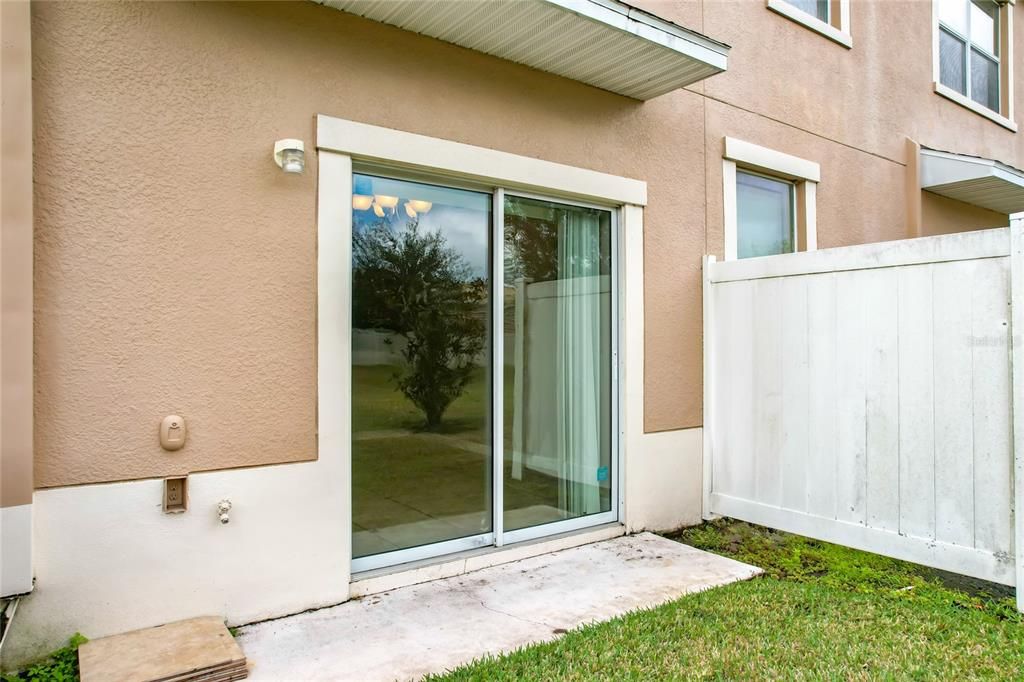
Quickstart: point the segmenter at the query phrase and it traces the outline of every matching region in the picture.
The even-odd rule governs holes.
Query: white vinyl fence
[[[1024,484],[1014,489],[1015,472],[1024,481],[1024,343],[1014,344],[1012,328],[1024,329],[1024,221],[1008,228],[727,262],[705,261],[705,514],[727,516],[1010,585],[1024,584],[1024,519],[1015,519],[1014,508],[1024,505]],[[1018,588],[1018,605],[1024,607],[1024,592]]]

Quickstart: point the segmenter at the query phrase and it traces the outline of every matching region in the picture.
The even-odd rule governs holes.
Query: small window
[[[795,252],[796,236],[795,205],[795,187],[794,183],[765,176],[738,169],[736,175],[737,223],[737,258],[743,258]]]
[[[1000,113],[1001,93],[1000,6],[991,0],[938,0],[939,35],[938,39],[939,83],[993,112]]]
[[[724,140],[723,177],[724,259],[729,260],[815,250],[817,246],[816,209],[817,186],[820,179],[820,166],[814,162],[727,136]]]

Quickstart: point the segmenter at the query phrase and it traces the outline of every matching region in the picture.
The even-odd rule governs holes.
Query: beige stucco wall
[[[33,399],[32,346],[32,261],[33,239],[32,172],[31,50],[30,13],[28,1],[0,2],[0,234],[0,396],[0,508],[31,504],[33,479],[32,403]]]
[[[705,91],[708,96],[848,147],[863,154],[901,164],[905,163],[905,137],[911,137],[924,146],[990,157],[1000,157],[1019,166],[1024,156],[1024,143],[1019,136],[933,92],[932,63],[932,3],[926,0],[851,1],[852,50],[837,44],[784,17],[767,10],[760,0],[704,3],[704,32],[732,45],[728,74],[705,81]],[[1015,51],[1018,61],[1024,42],[1024,31],[1016,30]],[[1019,85],[1016,89],[1016,108],[1019,113],[1024,96]],[[1020,27],[1024,7],[1014,7],[1016,25]],[[653,8],[668,9],[674,3],[652,3]]]
[[[969,230],[1009,226],[1009,216],[951,199],[926,191],[921,191],[922,235],[937,235]]]
[[[36,479],[42,487],[304,459],[315,457],[315,162],[303,177],[285,177],[269,160],[274,139],[301,136],[313,148],[312,116],[322,113],[645,180],[650,200],[645,212],[645,427],[652,432],[701,424],[700,255],[722,252],[721,145],[726,134],[816,161],[823,170],[818,192],[818,243],[823,247],[907,236],[907,136],[928,146],[993,157],[1021,167],[1024,154],[1021,138],[931,92],[931,6],[924,2],[853,2],[854,50],[848,50],[751,2],[642,2],[643,7],[733,45],[728,72],[695,86],[643,103],[311,4],[34,4],[36,177]],[[188,419],[190,443],[179,453],[164,453],[156,443],[157,423],[172,411]]]
[[[847,49],[768,9],[761,0],[701,2],[638,0],[638,6],[730,44],[729,71],[688,89],[703,96],[706,175],[703,179],[706,193],[706,251],[723,257],[722,175],[723,137],[730,136],[820,163],[822,179],[817,188],[817,229],[819,249],[919,235],[908,230],[908,201],[917,201],[922,192],[907,182],[908,136],[924,146],[999,159],[1018,167],[1024,166],[1024,138],[932,92],[932,4],[924,0],[850,3],[853,49]],[[700,336],[700,262],[687,256],[691,245],[682,231],[663,233],[670,243],[648,244],[646,425],[650,431],[700,424],[700,354],[690,343]],[[951,201],[943,218],[935,217],[937,205],[926,196],[920,199],[921,209],[933,230],[951,231],[959,221],[966,230],[1001,223],[991,213]],[[1024,54],[1024,30],[1016,30],[1015,55]],[[1024,5],[1014,7],[1016,26],[1024,26]],[[1024,87],[1015,91],[1017,112],[1024,110]],[[676,276],[667,276],[669,259],[676,261]],[[678,173],[682,182],[692,178],[684,172]]]

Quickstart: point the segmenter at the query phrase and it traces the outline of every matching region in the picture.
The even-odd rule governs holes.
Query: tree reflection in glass
[[[488,320],[490,195],[358,174],[354,176],[352,281],[353,365],[353,557],[361,557],[490,531],[490,465]]]

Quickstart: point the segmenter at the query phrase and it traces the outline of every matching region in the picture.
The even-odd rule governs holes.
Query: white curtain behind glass
[[[560,507],[572,517],[600,512],[598,473],[600,467],[601,391],[601,319],[602,291],[600,271],[600,215],[593,212],[564,211],[558,235],[558,304],[556,330],[556,398],[557,458],[560,464]]]

